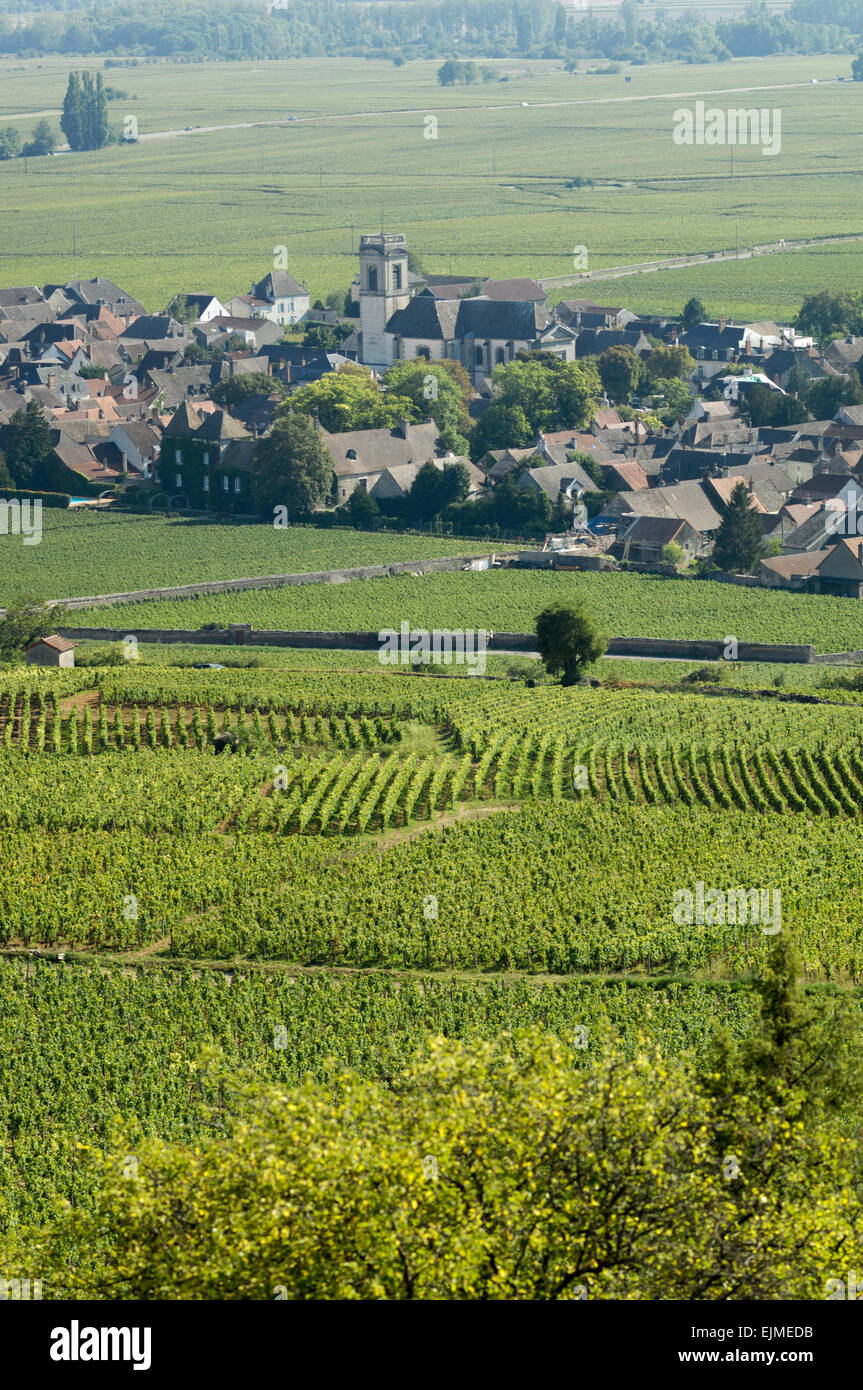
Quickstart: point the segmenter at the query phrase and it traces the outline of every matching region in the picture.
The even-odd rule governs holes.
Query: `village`
[[[840,405],[826,418],[774,424],[764,404],[795,405],[800,386],[860,384],[863,337],[837,336],[825,346],[789,325],[639,316],[624,307],[568,298],[552,307],[541,282],[424,274],[411,269],[405,236],[382,232],[360,238],[358,269],[341,310],[312,303],[308,288],[279,268],[228,300],[191,288],[156,315],[108,278],[0,289],[0,488],[5,499],[41,499],[44,506],[152,509],[250,519],[260,514],[254,487],[260,447],[293,397],[306,410],[332,464],[332,488],[312,508],[312,519],[366,526],[410,524],[530,542],[523,565],[586,569],[636,567],[816,593],[863,598],[863,538],[858,534],[863,474],[863,405]],[[405,363],[425,371],[427,408],[374,427],[354,427],[350,416],[323,422],[307,388],[348,376],[385,400]],[[540,412],[514,405],[507,368],[534,363],[559,390],[555,428],[538,423]],[[714,552],[721,524],[733,504],[758,517],[761,537],[750,562]],[[48,424],[51,449],[28,469],[15,465],[28,411]],[[446,374],[460,386],[464,421],[447,431],[434,407]],[[444,478],[437,512],[415,506],[433,468]]]

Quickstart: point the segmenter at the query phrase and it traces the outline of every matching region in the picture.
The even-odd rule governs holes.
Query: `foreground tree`
[[[761,521],[746,483],[742,481],[736,485],[724,510],[723,518],[716,537],[713,559],[720,568],[738,572],[752,572],[767,552]]]
[[[252,487],[255,501],[265,519],[272,520],[277,507],[287,507],[289,517],[293,512],[307,513],[330,496],[333,480],[333,463],[319,433],[308,418],[289,410],[278,414],[271,434],[258,441]]]
[[[860,1102],[859,1070],[848,1056],[855,1043],[834,998],[810,1007],[783,959],[774,955],[762,988],[762,1012],[753,1037],[741,1043],[722,1038],[701,1067],[665,1060],[642,1045],[628,1058],[606,1037],[590,1055],[537,1030],[471,1044],[431,1038],[426,1055],[384,1088],[342,1071],[327,1085],[308,1082],[290,1090],[230,1083],[211,1056],[196,1070],[213,1135],[190,1146],[129,1133],[112,1155],[77,1146],[95,1188],[92,1201],[65,1208],[41,1230],[2,1236],[0,1266],[43,1281],[49,1298],[246,1300],[357,1299],[392,1300],[759,1300],[825,1298],[830,1279],[850,1268],[861,1236],[861,1211],[852,1173],[858,1145],[840,1136],[831,1119],[836,1104]]]
[[[537,650],[550,675],[561,674],[561,685],[572,685],[583,675],[586,669],[601,657],[606,648],[606,641],[597,631],[591,617],[581,604],[549,606],[539,614],[536,623]]]

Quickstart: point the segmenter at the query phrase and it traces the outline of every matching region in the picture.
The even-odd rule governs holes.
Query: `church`
[[[533,280],[485,281],[478,285],[479,293],[463,293],[474,285],[442,276],[418,277],[409,272],[406,240],[402,233],[361,236],[357,293],[360,323],[358,338],[358,360],[376,371],[384,371],[398,361],[416,359],[457,361],[478,387],[497,365],[511,362],[519,351],[550,351],[567,361],[575,360],[576,333],[549,314],[546,293]]]

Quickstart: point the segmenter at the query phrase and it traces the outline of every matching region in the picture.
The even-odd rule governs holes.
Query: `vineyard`
[[[747,980],[762,967],[772,937],[746,917],[680,923],[675,895],[698,888],[768,890],[781,895],[781,929],[794,935],[812,984],[847,990],[863,977],[863,737],[855,704],[798,705],[694,690],[528,686],[512,681],[418,678],[399,672],[189,670],[130,666],[90,671],[11,671],[0,675],[0,1026],[7,1063],[0,1085],[0,1220],[43,1214],[56,1192],[87,1199],[74,1148],[82,1132],[104,1141],[117,1113],[136,1117],[144,1132],[185,1140],[203,1131],[199,1101],[213,1099],[195,1071],[201,1048],[215,1047],[230,1065],[291,1084],[345,1065],[389,1083],[432,1033],[479,1038],[531,1023],[564,1033],[586,1028],[588,1057],[615,1035],[632,1048],[645,1033],[671,1052],[701,1047],[718,1025],[739,1033],[753,1014]]]
[[[502,632],[533,632],[536,616],[548,604],[584,600],[608,636],[724,639],[729,633],[742,641],[814,644],[818,651],[847,651],[860,646],[860,616],[854,604],[838,597],[739,587],[731,584],[623,573],[572,573],[501,568],[483,572],[459,572],[360,580],[338,585],[313,584],[291,589],[274,589],[159,600],[75,612],[75,622],[81,626],[194,629],[205,624],[251,623],[254,628],[339,631],[397,629],[404,618],[425,629],[491,629]]]

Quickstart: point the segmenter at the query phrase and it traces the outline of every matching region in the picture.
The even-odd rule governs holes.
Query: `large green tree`
[[[317,381],[296,391],[291,399],[294,411],[312,416],[316,411],[320,422],[327,431],[336,432],[376,428],[395,428],[404,417],[415,422],[418,413],[409,397],[382,392],[369,371],[364,367],[349,366],[325,375]]]
[[[549,675],[561,675],[562,685],[572,685],[583,675],[586,669],[601,657],[606,647],[606,641],[597,630],[592,617],[581,603],[552,605],[542,611],[536,619],[537,649]]]
[[[446,464],[441,469],[431,462],[426,462],[418,471],[405,502],[404,515],[409,521],[428,522],[443,512],[448,506],[459,503],[467,497],[470,484],[470,476],[465,465],[458,462]]]
[[[270,434],[261,439],[256,446],[255,467],[252,479],[253,495],[262,515],[269,520],[275,518],[277,508],[288,507],[288,519],[295,513],[305,514],[330,497],[333,480],[333,461],[318,432],[308,418],[282,406]]]
[[[383,386],[396,397],[410,399],[418,418],[431,418],[437,424],[442,442],[453,453],[466,455],[469,447],[467,437],[471,424],[468,412],[468,406],[474,394],[467,372],[461,365],[453,362],[433,362],[414,359],[396,363],[383,376]]]
[[[58,624],[63,625],[65,611],[58,607],[48,609],[43,599],[23,593],[13,596],[6,604],[4,613],[0,620],[0,661],[20,661],[26,647],[39,638],[55,631]]]
[[[614,402],[626,404],[637,387],[642,373],[642,364],[637,354],[629,345],[619,344],[608,349],[598,357],[598,368],[603,387],[608,397]]]
[[[733,490],[728,504],[724,508],[721,524],[717,533],[713,554],[713,559],[720,568],[737,572],[753,572],[757,567],[759,562],[767,553],[762,524],[751,494],[745,482],[739,481]]]

